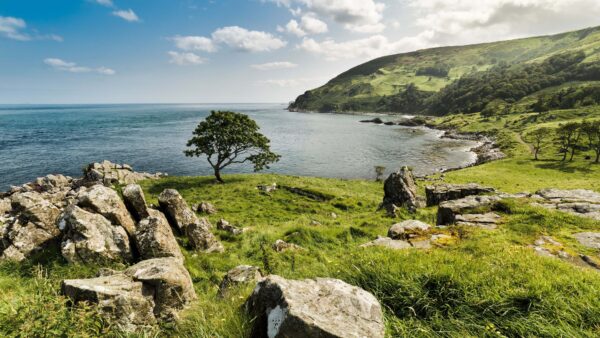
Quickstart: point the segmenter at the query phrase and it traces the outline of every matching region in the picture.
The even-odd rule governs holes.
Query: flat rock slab
[[[580,233],[574,234],[574,236],[579,243],[584,246],[589,248],[600,249],[600,233],[592,232],[582,232],[584,233]]]
[[[426,194],[427,206],[433,206],[438,205],[442,202],[452,200],[460,199],[469,196],[495,192],[495,189],[491,187],[485,187],[475,183],[471,183],[467,184],[441,184],[433,186],[426,186]]]
[[[228,271],[228,272],[224,277],[220,285],[219,290],[219,295],[221,296],[225,295],[226,291],[230,288],[237,285],[245,284],[253,282],[257,282],[262,279],[262,275],[259,268],[254,266],[244,265],[240,265]]]
[[[361,245],[360,247],[368,247],[377,246],[384,247],[395,250],[402,250],[415,248],[418,249],[427,249],[431,248],[431,240],[426,239],[417,241],[397,240],[392,239],[388,237],[379,237],[379,238]]]
[[[487,229],[495,229],[502,217],[494,213],[487,213],[483,214],[468,214],[456,215],[455,219],[456,221],[456,225],[471,226],[479,227]]]
[[[437,225],[451,225],[457,223],[457,215],[462,215],[467,214],[472,211],[479,208],[488,208],[499,202],[501,198],[497,196],[485,196],[471,196],[456,200],[442,202],[439,206],[437,216]]]
[[[575,215],[593,219],[600,220],[600,193],[588,190],[579,189],[575,190],[543,189],[539,191],[533,196],[537,201],[533,204],[547,209],[556,210],[568,213]]]
[[[377,299],[369,292],[336,279],[324,278],[301,280],[287,280],[276,275],[272,275],[258,283],[246,304],[247,312],[255,318],[252,337],[284,338],[297,338],[316,337],[383,338],[385,329],[381,306]]]

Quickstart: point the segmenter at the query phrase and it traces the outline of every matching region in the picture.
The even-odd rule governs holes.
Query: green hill
[[[444,106],[430,111],[431,106],[441,102],[444,90],[460,91],[461,79],[470,80],[468,84],[478,86],[480,81],[499,80],[511,81],[520,80],[530,80],[540,71],[552,79],[543,83],[525,84],[528,88],[517,95],[504,95],[509,103],[513,103],[538,91],[564,84],[571,81],[586,82],[600,80],[600,75],[587,77],[582,77],[580,73],[589,71],[588,67],[594,67],[600,59],[600,26],[556,35],[464,46],[436,48],[382,57],[363,64],[346,71],[319,88],[308,91],[296,99],[290,106],[290,110],[305,110],[326,112],[369,111],[408,113],[424,113],[443,114],[438,110],[448,108]],[[564,58],[564,54],[577,55],[575,62],[559,69],[545,67],[553,64],[552,58]],[[495,99],[498,93],[489,93],[486,104]],[[482,109],[486,107],[477,106],[472,109]],[[511,73],[508,77],[503,75],[507,71]],[[461,95],[469,94],[468,90]]]

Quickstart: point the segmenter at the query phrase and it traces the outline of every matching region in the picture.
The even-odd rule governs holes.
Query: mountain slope
[[[363,64],[346,71],[319,88],[311,90],[300,96],[290,106],[291,110],[332,111],[389,111],[413,113],[422,109],[425,104],[421,105],[409,102],[411,97],[417,97],[423,101],[459,79],[507,66],[541,63],[548,58],[564,53],[584,52],[582,63],[592,63],[600,60],[600,26],[556,35],[464,46],[436,48],[382,57]],[[395,96],[396,104],[389,103]],[[405,110],[407,104],[413,108]]]

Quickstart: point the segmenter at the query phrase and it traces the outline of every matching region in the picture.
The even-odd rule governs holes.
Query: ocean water
[[[474,160],[474,155],[467,151],[473,142],[441,139],[438,131],[359,123],[366,116],[287,112],[282,104],[204,104],[200,105],[36,105],[0,106],[0,189],[5,190],[11,185],[19,185],[50,173],[58,173],[80,177],[82,168],[88,163],[104,160],[131,164],[137,171],[166,172],[172,175],[208,175],[212,172],[205,159],[184,157],[183,151],[187,140],[198,123],[213,110],[231,110],[245,113],[257,121],[263,134],[270,138],[272,149],[283,157],[267,171],[293,175],[350,178],[373,178],[375,165],[385,166],[388,173],[403,165],[412,166],[418,174],[430,173],[443,168],[458,166]],[[253,172],[251,167],[237,167],[226,168],[225,173]]]

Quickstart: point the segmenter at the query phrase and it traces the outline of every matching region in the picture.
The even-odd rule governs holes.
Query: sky
[[[467,44],[558,33],[600,25],[600,0],[206,0],[0,0],[0,104],[89,103],[211,103],[288,102],[305,91],[319,86],[345,70],[376,57],[431,47]]]

